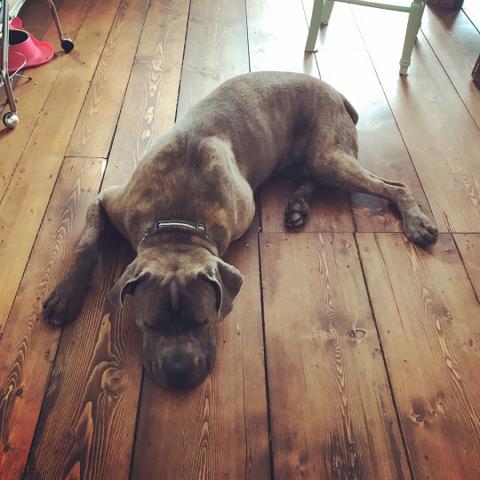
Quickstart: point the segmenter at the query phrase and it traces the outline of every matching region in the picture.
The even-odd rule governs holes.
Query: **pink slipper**
[[[46,63],[54,57],[54,51],[52,45],[47,42],[41,42],[23,28],[21,20],[16,16],[10,24],[9,35],[9,41],[10,45],[9,52],[9,73],[13,73],[20,68],[26,68],[39,66]],[[2,50],[0,47],[0,56]]]

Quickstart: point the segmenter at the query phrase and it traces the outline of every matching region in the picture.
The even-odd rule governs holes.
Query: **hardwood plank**
[[[304,44],[307,33],[307,28],[302,9],[301,2],[277,2],[273,0],[246,0],[249,49],[251,71],[272,70],[293,71],[307,73],[313,76],[319,77],[314,56],[304,54]],[[347,194],[337,190],[321,189],[316,195],[311,205],[310,222],[304,227],[304,231],[353,231],[354,227]],[[295,184],[291,181],[273,180],[266,183],[259,193],[263,231],[284,232],[284,211],[289,197],[295,189]]]
[[[49,478],[55,479],[74,478],[106,478],[123,479],[128,478],[142,367],[140,354],[141,338],[137,327],[131,319],[133,312],[132,304],[128,304],[122,312],[109,313],[105,298],[116,276],[121,273],[121,269],[109,269],[100,264],[95,273],[92,283],[92,290],[77,320],[64,330],[50,381],[43,405],[24,479]],[[104,249],[101,261],[108,265],[116,264],[121,267],[125,261],[126,249]]]
[[[76,124],[67,152],[68,156],[99,157],[107,157],[110,149],[135,55],[147,11],[149,0],[128,0],[121,4],[116,17],[89,90]]]
[[[422,30],[425,36],[470,113],[478,126],[480,126],[480,92],[472,82],[471,73],[480,52],[479,40],[480,36],[478,31],[462,11],[451,11],[431,6],[425,10],[422,25]]]
[[[455,234],[454,237],[456,244],[473,287],[477,296],[478,301],[480,302],[480,234]]]
[[[352,102],[359,114],[359,122],[357,126],[359,142],[359,161],[365,167],[380,176],[404,182],[410,187],[422,210],[431,215],[429,205],[393,115],[350,11],[349,5],[336,3],[328,26],[322,28],[319,37],[317,58],[322,78],[336,87]],[[402,231],[401,218],[386,200],[366,194],[350,194],[356,229],[363,232]],[[306,14],[309,23],[313,4],[313,0],[303,0]],[[355,81],[351,81],[353,71]]]
[[[78,48],[70,53],[55,83],[55,87],[47,101],[37,124],[20,159],[19,165],[0,205],[0,262],[3,267],[0,273],[0,282],[3,286],[3,293],[0,303],[0,322],[4,322],[9,311],[26,265],[28,258],[62,163],[68,142],[110,29],[120,0],[103,1],[97,0],[89,11],[76,40]]]
[[[478,2],[475,1],[477,0],[464,0],[464,3],[462,9],[464,11],[471,21],[480,32],[480,10],[478,7]]]
[[[244,1],[236,2],[225,0],[192,0],[190,8],[187,42],[182,70],[177,118],[183,116],[188,109],[226,80],[235,76],[249,71],[249,63]]]
[[[369,304],[354,238],[351,234],[317,234],[307,233],[294,235],[263,233],[261,239],[262,283],[264,299],[265,327],[275,473],[277,478],[328,478],[395,479],[410,478],[408,467],[375,326]]]
[[[81,313],[74,324],[65,330],[56,359],[49,388],[31,452],[26,478],[63,478],[67,477],[127,479],[129,474],[142,373],[140,333],[134,322],[133,311],[129,305],[121,312],[109,313],[105,303],[105,294],[127,263],[126,247],[120,238],[106,238],[103,256],[92,283],[91,292]],[[188,9],[188,0],[152,0],[146,19],[121,115],[111,155],[103,184],[114,184],[127,178],[132,165],[136,164],[143,153],[142,147],[147,143],[144,134],[147,127],[152,136],[157,136],[166,127],[165,120],[171,111],[175,112]],[[160,114],[152,115],[152,104],[158,108]]]
[[[61,330],[52,328],[40,320],[41,305],[44,298],[64,274],[71,260],[73,248],[80,236],[87,207],[95,198],[103,173],[105,161],[100,159],[67,159],[62,168],[29,262],[0,342],[0,447],[2,451],[0,458],[0,472],[7,478],[12,480],[21,478],[27,458],[56,351]]]
[[[265,377],[263,362],[263,344],[258,255],[257,235],[252,234],[235,243],[229,251],[226,259],[240,268],[245,277],[245,282],[235,304],[234,310],[218,328],[217,333],[218,354],[215,370],[199,387],[192,391],[178,392],[169,391],[161,388],[146,377],[144,383],[132,475],[132,479],[163,478],[195,479],[199,478],[270,479]]]
[[[403,429],[416,478],[443,480],[475,478],[480,468],[480,408],[478,400],[480,395],[478,366],[480,359],[478,344],[480,337],[480,308],[451,236],[444,233],[431,253],[416,248],[398,234],[358,234],[357,238],[370,295],[378,326]]]
[[[147,378],[144,381],[132,474],[132,478],[269,478],[269,455],[265,377],[263,363],[263,352],[257,235],[252,233],[235,244],[226,257],[241,270],[246,279],[232,313],[219,327],[217,333],[217,364],[213,373],[195,390],[182,393],[164,390]],[[191,5],[178,108],[178,116],[184,115],[189,107],[229,77],[248,71],[248,55],[244,4],[230,0],[192,0]]]
[[[405,18],[399,13],[351,6],[353,12],[399,127],[410,153],[440,230],[466,233],[480,231],[480,201],[477,187],[480,183],[480,174],[477,160],[480,155],[480,131],[468,112],[454,87],[423,36],[419,33],[407,79],[398,76],[398,58],[390,52],[400,52],[404,36]]]
[[[28,74],[33,77],[33,82],[19,81],[15,87],[15,91],[21,123],[21,127],[12,131],[4,129],[0,131],[1,158],[0,167],[0,199],[3,197],[32,133],[40,118],[43,109],[47,100],[51,94],[58,77],[63,68],[74,60],[59,50],[57,33],[54,24],[51,23],[43,39],[45,41],[51,42],[56,51],[56,57],[49,63],[41,68],[28,70]],[[59,10],[63,28],[74,40],[82,25],[93,0],[65,0]],[[46,3],[43,8],[48,10]]]
[[[174,122],[177,104],[178,90],[185,40],[188,11],[188,0],[156,0],[151,2],[136,55],[110,155],[102,188],[122,184],[126,182],[142,157],[158,136],[168,130]]]

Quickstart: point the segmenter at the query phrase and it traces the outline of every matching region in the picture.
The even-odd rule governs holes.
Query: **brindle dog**
[[[437,238],[437,229],[430,219],[422,213],[406,184],[381,178],[363,168],[357,161],[357,113],[348,100],[326,83],[303,74],[272,72],[261,72],[241,75],[224,83],[194,107],[165,134],[161,136],[141,161],[127,184],[104,190],[88,211],[85,229],[70,270],[44,303],[44,320],[57,325],[72,321],[78,313],[90,283],[99,253],[99,242],[107,220],[128,240],[137,253],[135,260],[127,267],[110,292],[111,302],[120,306],[127,292],[134,295],[136,321],[143,333],[143,354],[146,371],[160,384],[171,387],[191,387],[200,383],[212,369],[216,355],[214,325],[230,312],[243,280],[239,271],[221,259],[230,243],[243,235],[254,217],[254,190],[273,174],[289,169],[304,179],[286,206],[285,223],[290,230],[301,227],[307,220],[315,185],[325,185],[381,196],[393,202],[401,213],[406,237],[421,247],[433,244]]]

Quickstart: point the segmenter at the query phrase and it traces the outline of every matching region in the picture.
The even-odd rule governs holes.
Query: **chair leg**
[[[322,13],[321,21],[321,25],[327,25],[330,19],[334,3],[334,0],[325,0],[325,1]]]
[[[400,62],[400,75],[407,75],[408,69],[411,62],[411,57],[419,29],[420,29],[423,12],[425,5],[424,0],[413,0],[410,10],[404,43],[402,55]]]
[[[324,0],[315,0],[312,13],[308,35],[306,44],[305,49],[306,52],[315,52],[316,50],[315,46],[322,18],[323,9],[324,5]]]

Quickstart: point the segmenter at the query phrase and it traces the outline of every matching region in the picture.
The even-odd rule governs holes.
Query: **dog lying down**
[[[79,311],[89,286],[99,253],[99,243],[106,225],[110,223],[128,240],[137,254],[110,291],[109,298],[114,305],[121,306],[126,294],[134,295],[136,322],[143,333],[143,360],[146,371],[161,385],[178,388],[195,386],[204,380],[214,365],[216,354],[214,325],[229,314],[244,279],[239,271],[221,259],[230,243],[246,232],[254,216],[254,190],[273,174],[284,172],[302,180],[285,207],[285,224],[288,229],[298,229],[308,221],[309,205],[316,185],[338,186],[343,189],[381,196],[393,202],[401,212],[406,238],[423,247],[436,243],[438,229],[420,209],[407,186],[399,182],[384,179],[364,169],[357,161],[357,113],[348,100],[326,83],[303,74],[275,72],[261,72],[242,75],[225,82],[195,106],[166,133],[160,137],[138,165],[127,184],[103,190],[88,210],[85,227],[71,268],[44,303],[43,316],[48,323],[62,325],[73,320]]]

